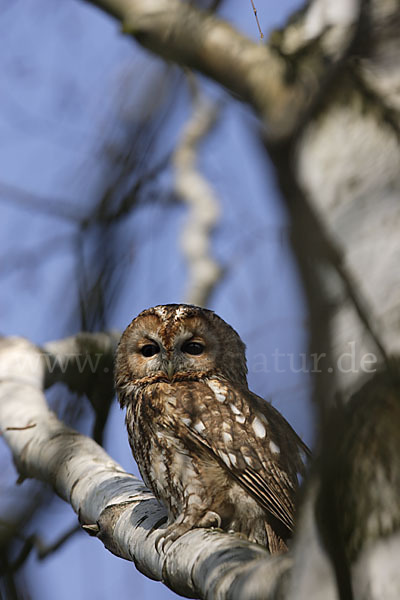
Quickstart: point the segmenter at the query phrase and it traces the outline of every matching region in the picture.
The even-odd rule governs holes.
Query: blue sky
[[[139,48],[132,40],[120,34],[118,24],[91,6],[77,0],[39,0],[35,3],[17,2],[3,10],[0,29],[4,49],[0,56],[3,89],[0,98],[0,279],[1,335],[22,335],[37,343],[76,333],[77,325],[74,316],[78,302],[75,247],[76,231],[75,215],[88,215],[101,190],[107,165],[104,141],[111,140],[115,145],[124,133],[124,120],[158,101],[156,95],[147,96],[162,77],[180,77],[176,68],[166,74],[160,61]],[[226,272],[208,305],[237,329],[247,345],[250,388],[271,401],[309,443],[312,435],[307,376],[289,369],[290,357],[306,351],[307,322],[290,246],[286,216],[275,191],[272,167],[266,162],[257,135],[257,123],[249,110],[213,84],[202,80],[205,93],[224,102],[219,124],[203,143],[198,163],[219,197],[222,217],[213,237],[213,251]],[[170,200],[172,170],[166,168],[154,185],[165,201],[143,201],[130,217],[115,229],[127,266],[106,326],[122,330],[140,310],[154,304],[183,301],[186,267],[179,250],[179,237],[186,215],[184,207]],[[174,597],[174,593],[138,574],[133,565],[109,554],[98,541],[83,534],[76,536],[60,550],[40,564],[32,554],[20,578],[34,600],[88,599],[131,598],[133,589],[139,599]],[[181,85],[149,159],[155,162],[172,148],[190,111],[187,92]],[[127,469],[136,472],[129,450],[121,412],[114,403],[105,435],[106,450]],[[51,542],[76,520],[72,510],[59,499],[43,508],[35,527]],[[220,13],[254,39],[259,38],[250,0],[226,0]],[[261,26],[266,34],[299,4],[293,1],[268,2],[256,2]],[[13,471],[6,448],[0,446],[0,459],[12,487]],[[103,250],[89,238],[83,254],[88,258]],[[283,355],[280,372],[274,369],[273,356],[277,351]],[[30,493],[25,483],[14,494]],[[0,500],[0,511],[6,511]]]

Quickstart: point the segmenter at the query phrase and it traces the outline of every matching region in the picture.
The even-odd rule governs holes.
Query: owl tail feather
[[[271,554],[281,554],[287,552],[288,548],[286,543],[274,530],[269,523],[265,523],[265,527],[267,538],[267,546]]]

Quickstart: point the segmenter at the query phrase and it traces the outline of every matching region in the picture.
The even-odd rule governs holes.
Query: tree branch
[[[288,65],[283,55],[275,51],[273,47],[254,42],[214,15],[179,0],[86,0],[121,21],[124,33],[133,35],[139,43],[161,57],[199,71],[221,84],[245,101],[250,103],[263,120],[269,141],[277,141],[289,138],[302,124],[305,114],[310,111],[330,75],[332,68],[345,54],[354,37],[355,29],[354,24],[357,20],[359,3],[355,3],[355,9],[351,19],[331,24],[330,36],[334,28],[337,34],[332,50],[328,45],[327,52],[312,52],[312,69],[309,61],[295,78],[289,76]]]
[[[134,563],[141,572],[152,578],[163,582],[181,595],[202,598],[237,598],[250,597],[254,600],[272,598],[284,584],[292,561],[289,555],[272,558],[264,548],[219,531],[198,529],[184,535],[160,555],[155,548],[159,525],[165,520],[166,512],[138,479],[127,473],[92,440],[67,427],[48,409],[42,388],[46,373],[46,358],[39,348],[20,338],[9,338],[0,341],[0,425],[4,439],[10,447],[21,481],[30,476],[50,484],[59,496],[70,503],[86,530],[98,537],[111,552]],[[51,346],[70,349],[74,346],[73,337]],[[96,339],[96,334],[92,334],[90,342],[92,349]],[[62,375],[68,380],[68,370]],[[82,339],[77,345],[82,349]]]
[[[188,80],[190,85],[192,97],[193,113],[186,124],[173,156],[173,163],[175,170],[175,177],[174,186],[178,195],[188,208],[189,214],[181,235],[181,247],[187,261],[189,272],[189,279],[185,295],[186,303],[205,306],[210,295],[221,274],[221,269],[216,261],[212,256],[210,250],[210,236],[217,222],[219,215],[219,205],[218,200],[211,186],[199,170],[196,164],[198,146],[214,125],[218,117],[218,107],[203,97],[194,78],[189,76]]]

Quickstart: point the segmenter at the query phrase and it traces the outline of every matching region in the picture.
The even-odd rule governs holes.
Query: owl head
[[[218,377],[247,387],[247,370],[244,344],[235,330],[211,310],[184,304],[170,304],[158,306],[142,311],[131,323],[123,333],[118,347],[116,359],[116,385],[122,406],[126,403],[126,399],[144,385],[149,385],[163,381],[169,382],[189,380],[201,380],[208,377]]]

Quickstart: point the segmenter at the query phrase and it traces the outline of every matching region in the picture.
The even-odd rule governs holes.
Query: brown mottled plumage
[[[139,314],[125,330],[118,347],[115,378],[121,407],[127,406],[126,420],[131,448],[145,482],[168,510],[169,524],[163,538],[173,540],[194,527],[217,527],[240,533],[250,540],[267,546],[272,553],[284,551],[293,526],[296,493],[298,488],[298,475],[304,475],[304,462],[309,450],[281,415],[268,403],[248,390],[245,346],[236,332],[212,311],[192,306],[171,304],[148,309]]]

